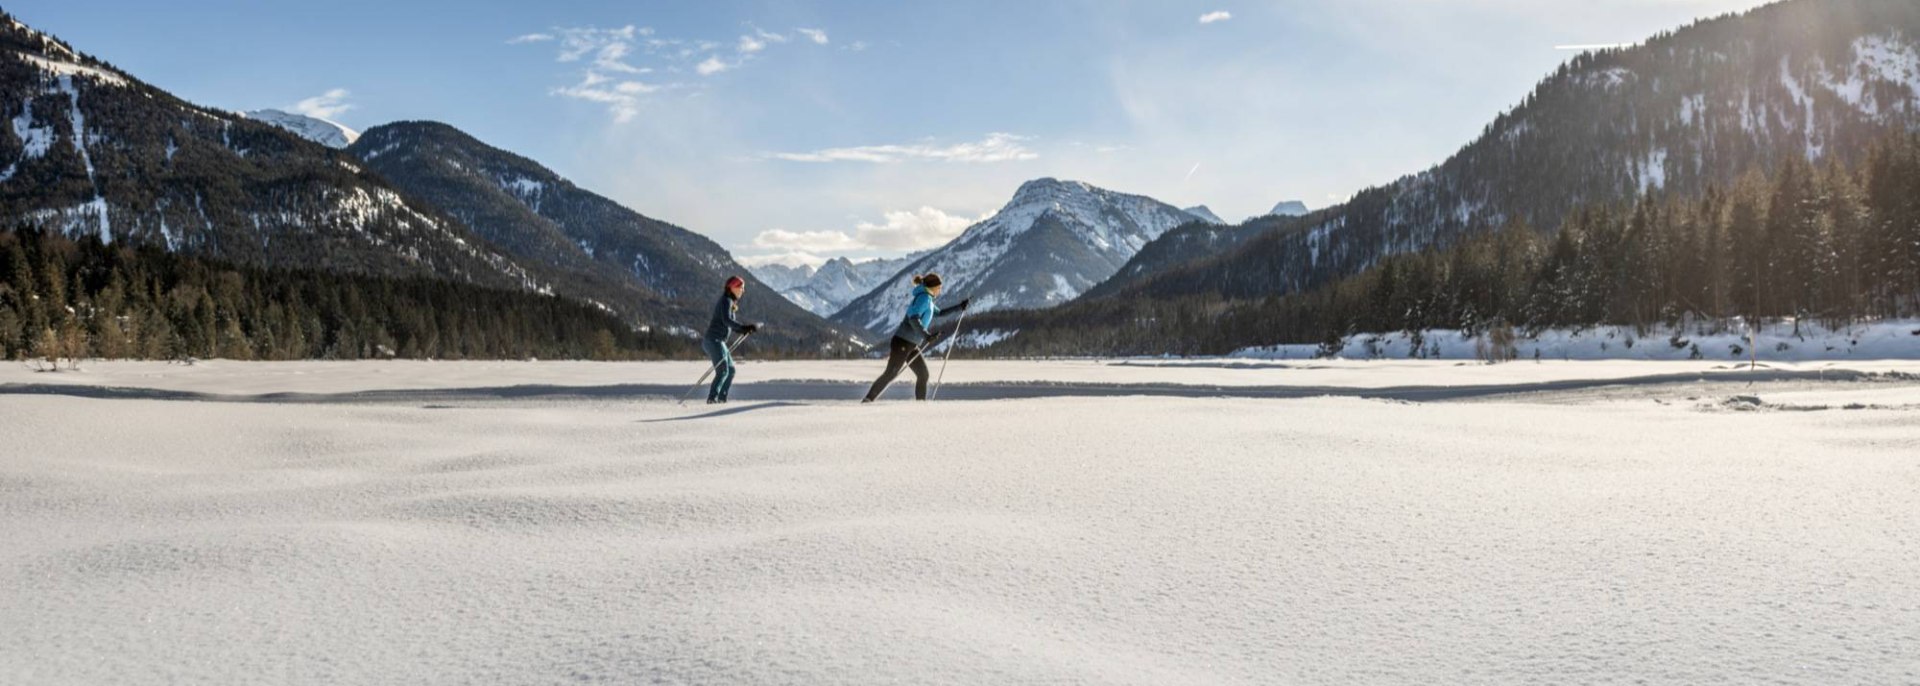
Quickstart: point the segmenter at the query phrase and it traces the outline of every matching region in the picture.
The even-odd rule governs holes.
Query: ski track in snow
[[[717,410],[659,402],[537,401],[291,405],[0,395],[0,428],[10,437],[0,475],[0,683],[1373,683],[1903,683],[1920,675],[1920,522],[1912,498],[1920,473],[1920,415],[1913,410],[1751,413],[1656,401],[1629,390],[1581,402],[1402,403],[1354,399],[1074,398],[962,403],[741,403]],[[76,374],[0,369],[0,383],[63,382],[230,393],[467,387],[483,382],[606,383],[609,379],[688,382],[701,363],[92,363]],[[956,362],[949,378],[1270,383],[1272,377],[1379,386],[1628,377],[1713,366],[1651,362],[1480,365],[1330,361],[1321,366],[1171,359],[1150,364]],[[1920,407],[1920,386],[1911,381],[1756,387],[1766,401]],[[872,375],[879,362],[743,364],[741,379]],[[1858,369],[1916,371],[1916,363],[1880,363]]]

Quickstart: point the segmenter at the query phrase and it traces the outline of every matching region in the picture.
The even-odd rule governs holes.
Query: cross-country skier
[[[736,318],[738,302],[745,289],[745,282],[740,276],[730,276],[726,282],[724,290],[714,307],[708,328],[702,342],[702,348],[715,368],[715,374],[709,389],[707,403],[712,404],[726,402],[735,371],[727,342],[733,332],[750,333],[758,330],[760,324],[742,323]]]
[[[936,309],[932,301],[942,292],[942,280],[935,272],[913,277],[914,288],[911,301],[902,322],[897,327],[891,340],[891,346],[886,370],[873,384],[862,402],[873,402],[897,376],[903,366],[910,366],[916,377],[916,400],[926,400],[928,371],[922,351],[931,347],[937,335],[930,329],[935,318],[966,310],[970,303],[970,298],[948,308]]]

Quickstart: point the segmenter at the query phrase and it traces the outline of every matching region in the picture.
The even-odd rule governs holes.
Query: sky
[[[400,119],[439,120],[538,162],[637,211],[708,235],[748,263],[890,256],[937,246],[1003,206],[1023,180],[1050,176],[1148,196],[1183,207],[1203,204],[1234,223],[1296,198],[1317,209],[1444,160],[1582,46],[1633,43],[1702,18],[1758,7],[1763,0],[1234,0],[708,1],[574,0],[544,3],[449,0],[286,2],[244,0],[10,0],[0,8],[190,102],[235,110],[282,108],[322,116],[361,130]]]

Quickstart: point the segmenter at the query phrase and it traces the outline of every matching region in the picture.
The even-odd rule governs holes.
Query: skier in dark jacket
[[[733,332],[750,333],[758,330],[759,324],[741,323],[736,317],[739,300],[744,291],[745,283],[740,276],[730,276],[721,296],[715,304],[708,328],[702,341],[702,348],[715,366],[715,376],[710,386],[707,403],[726,403],[735,371],[727,342]]]
[[[922,351],[932,347],[937,335],[930,329],[935,318],[966,310],[970,303],[970,298],[952,307],[936,309],[932,301],[942,292],[942,281],[936,273],[912,277],[915,287],[905,316],[894,332],[887,367],[881,376],[874,382],[862,402],[873,402],[899,374],[903,366],[910,366],[916,377],[916,400],[926,400],[927,384],[929,374]]]

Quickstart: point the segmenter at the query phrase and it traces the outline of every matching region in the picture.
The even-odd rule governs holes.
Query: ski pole
[[[956,323],[952,340],[948,345],[948,349],[943,357],[940,371],[935,383],[929,395],[929,401],[935,400],[944,378],[944,372],[958,343],[960,333],[967,311],[963,309]]]
[[[701,384],[705,383],[707,378],[717,370],[721,364],[731,357],[731,351],[753,334],[749,332],[742,335],[727,345],[721,361],[714,362],[682,396],[679,400],[679,404],[683,405],[690,396]]]

